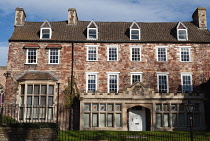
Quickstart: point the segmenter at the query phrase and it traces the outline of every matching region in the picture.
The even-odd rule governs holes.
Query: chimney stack
[[[75,8],[69,8],[68,11],[68,24],[76,24],[78,20],[77,13]]]
[[[207,29],[207,25],[206,14],[206,8],[204,7],[200,7],[196,9],[192,16],[194,24],[199,28],[203,29]]]
[[[17,9],[16,7],[15,14],[15,21],[14,25],[17,26],[23,26],[25,22],[26,18],[26,15],[23,8],[22,7],[18,7]]]

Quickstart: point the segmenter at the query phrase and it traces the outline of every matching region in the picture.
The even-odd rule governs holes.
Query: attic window
[[[95,20],[92,20],[87,27],[87,39],[90,40],[97,40],[98,38],[98,27],[94,21]]]
[[[41,39],[50,39],[51,37],[51,29],[49,28],[42,28],[41,31]]]
[[[41,26],[40,31],[40,39],[51,39],[52,34],[52,30],[51,25],[47,19]]]
[[[177,26],[177,39],[180,41],[187,41],[188,40],[188,36],[187,27],[181,22],[179,22]]]
[[[140,28],[138,24],[134,21],[131,25],[130,28],[130,40],[140,40]]]

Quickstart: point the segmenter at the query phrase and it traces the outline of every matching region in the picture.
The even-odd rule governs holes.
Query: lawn
[[[60,131],[59,133],[58,140],[61,141],[91,141],[95,140],[95,141],[99,140],[108,141],[190,141],[190,136],[189,132],[179,131],[163,131],[159,132],[149,131],[133,132],[129,131]],[[199,132],[195,131],[197,132],[193,132],[193,137],[194,141],[210,141],[210,132]]]

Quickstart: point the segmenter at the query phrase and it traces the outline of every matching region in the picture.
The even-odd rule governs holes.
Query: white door
[[[145,109],[139,110],[134,110],[130,109],[129,112],[129,131],[146,131],[146,126],[145,113]]]

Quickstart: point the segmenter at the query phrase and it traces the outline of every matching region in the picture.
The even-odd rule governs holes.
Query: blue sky
[[[16,7],[23,7],[26,13],[27,18],[25,19],[28,21],[33,21],[38,22],[43,21],[43,22],[47,19],[50,21],[63,21],[67,20],[67,14],[68,8],[76,8],[79,20],[91,21],[93,19],[96,21],[126,21],[131,22],[134,20],[138,22],[169,22],[188,21],[192,21],[191,17],[193,13],[197,7],[207,7],[207,19],[208,29],[210,29],[210,0],[1,0],[0,3],[1,6],[0,11],[0,66],[5,66],[7,62],[8,44],[8,40],[11,36],[14,29],[14,15]]]

